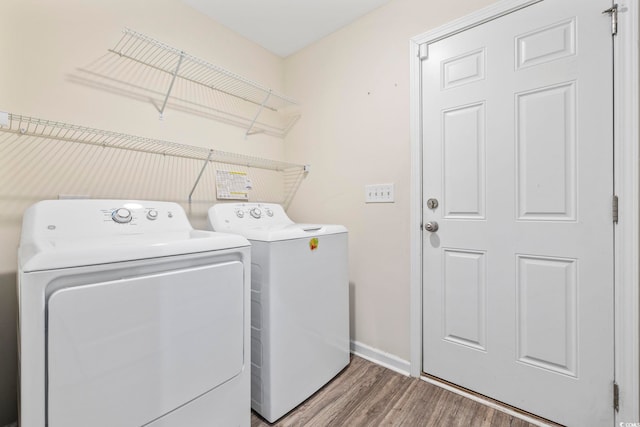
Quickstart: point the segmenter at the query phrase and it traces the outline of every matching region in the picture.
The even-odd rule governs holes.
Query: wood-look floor
[[[328,426],[353,427],[359,426],[462,427],[508,426],[515,427],[534,427],[534,425],[449,391],[416,378],[409,378],[356,356],[352,356],[350,365],[326,386],[316,393],[301,405],[274,424],[270,424],[253,412],[251,422],[252,427],[287,426],[324,427]]]

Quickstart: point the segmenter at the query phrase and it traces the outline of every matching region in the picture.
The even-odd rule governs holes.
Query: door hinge
[[[619,388],[618,384],[614,382],[613,385],[613,407],[615,411],[615,412],[619,412]]]
[[[419,45],[418,56],[420,60],[424,60],[428,58],[428,45],[427,43],[423,43]]]
[[[617,224],[619,219],[619,199],[617,195],[614,195],[612,199],[612,213],[613,221],[616,225]]]
[[[612,7],[602,12],[604,14],[609,14],[611,19],[611,32],[613,36],[617,35],[618,27],[618,4],[614,4]]]

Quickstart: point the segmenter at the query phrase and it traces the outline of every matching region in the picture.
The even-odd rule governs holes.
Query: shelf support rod
[[[195,190],[199,183],[206,168],[209,163],[214,152],[213,150],[210,150],[207,158],[205,161],[197,178],[190,193],[189,192],[188,201],[190,205],[192,201],[193,192],[194,194]]]
[[[171,92],[178,73],[183,59],[185,55],[185,51],[181,51],[176,68],[172,74],[172,78],[161,108],[160,111],[160,117],[163,118],[163,114],[167,103]]]
[[[246,132],[245,137],[245,138],[249,136],[251,130],[256,122],[258,118],[268,101],[272,93],[272,90],[270,89],[266,96],[264,100],[259,107],[249,127]]]

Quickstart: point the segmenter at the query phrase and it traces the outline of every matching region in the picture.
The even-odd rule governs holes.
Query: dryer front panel
[[[243,368],[243,266],[241,262],[231,261],[222,263],[60,289],[49,295],[47,306],[47,411],[49,427],[93,426],[138,426],[146,424],[199,397],[239,374]]]

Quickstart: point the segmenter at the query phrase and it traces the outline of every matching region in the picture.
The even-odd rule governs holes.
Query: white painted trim
[[[409,376],[409,362],[396,356],[356,341],[351,341],[350,345],[352,354],[389,369],[406,376]]]
[[[638,60],[639,20],[640,10],[637,1],[627,0],[619,2],[619,22],[614,51],[615,111],[615,135],[616,192],[619,197],[619,221],[615,233],[616,242],[615,287],[615,349],[616,381],[620,388],[620,408],[616,418],[616,424],[640,422],[640,326],[639,322],[640,304],[638,259],[640,255],[639,170],[639,100],[640,94]]]
[[[445,383],[428,377],[422,376],[420,379],[426,382],[467,398],[486,406],[525,421],[531,424],[541,427],[552,427],[555,425],[551,424],[545,423],[536,418],[534,418],[520,412],[514,410],[507,406],[499,404],[492,400],[484,398],[483,396],[468,392],[458,388],[449,385]]]
[[[410,336],[410,373],[412,377],[419,377],[422,370],[422,244],[422,150],[421,137],[422,133],[421,124],[421,63],[419,56],[419,44],[411,40],[410,45],[410,101],[411,157],[410,206]]]
[[[477,26],[498,18],[523,8],[544,0],[504,0],[488,6],[468,15],[450,22],[434,29],[412,38],[411,41],[419,45],[423,43],[432,43],[443,39]]]
[[[615,378],[620,388],[620,409],[615,422],[640,422],[640,272],[639,268],[640,250],[640,170],[639,161],[640,123],[639,46],[640,6],[632,0],[619,1],[619,31],[616,37],[615,58],[615,115],[616,149],[614,154],[616,165],[616,192],[620,199],[620,221],[616,228],[615,301],[615,341],[616,367]],[[431,42],[467,29],[531,4],[533,0],[504,0],[457,20],[411,39],[410,50],[411,153],[412,157],[411,184],[411,250],[410,257],[411,269],[410,356],[411,376],[417,376],[422,368],[422,232],[419,227],[422,221],[422,187],[420,99],[420,62],[417,58],[419,44]]]

